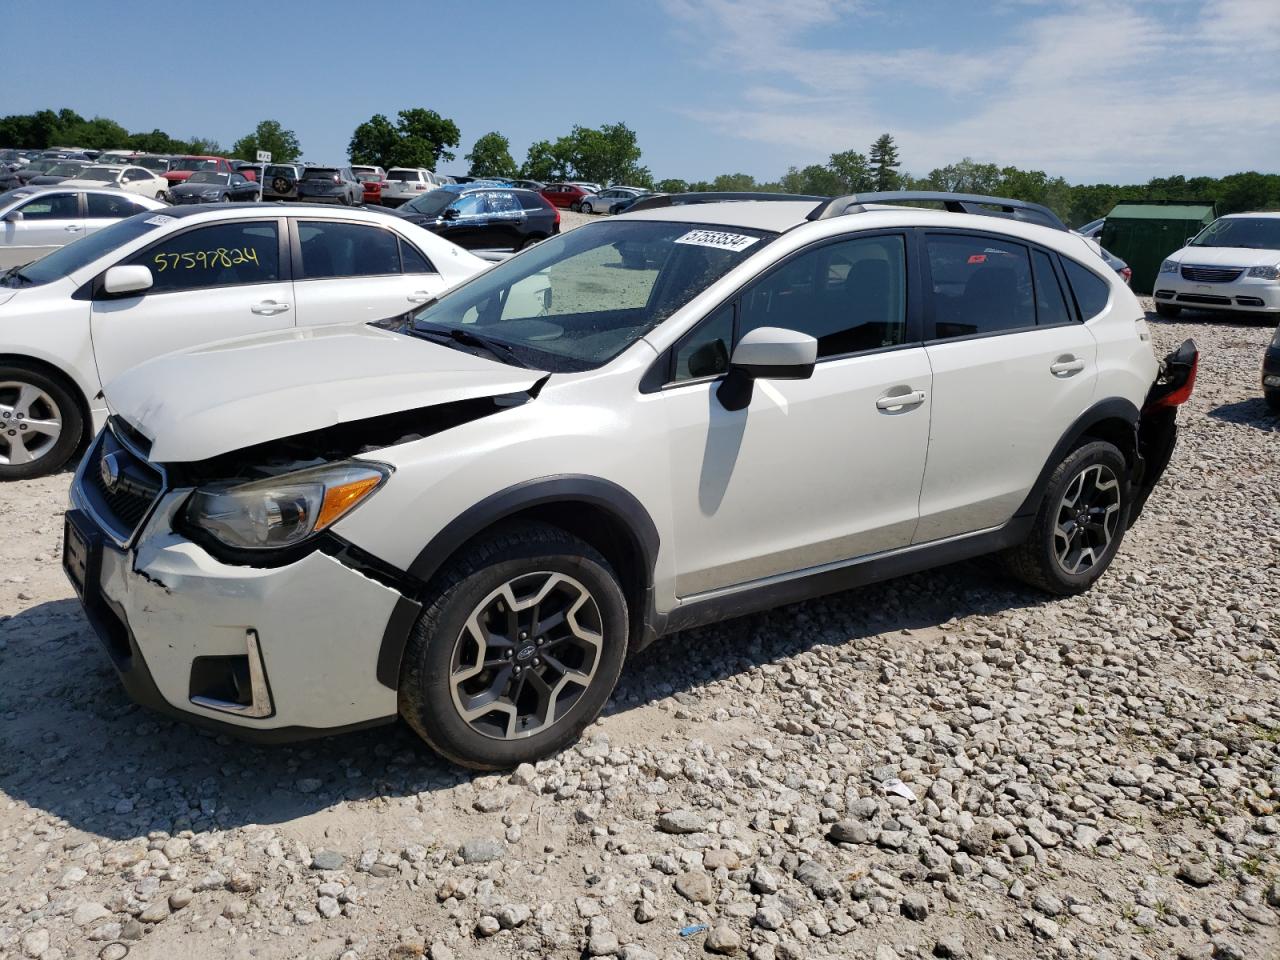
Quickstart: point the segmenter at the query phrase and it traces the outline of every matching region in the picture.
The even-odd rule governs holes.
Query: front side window
[[[79,208],[78,195],[70,193],[39,195],[18,208],[25,219],[36,220],[79,219]]]
[[[672,379],[677,382],[720,375],[728,371],[734,332],[734,304],[728,304],[720,309],[688,335],[675,349],[675,367]]]
[[[385,229],[362,224],[329,222],[302,222],[297,223],[302,256],[302,279],[317,279],[393,275],[401,272],[399,248],[396,235]]]
[[[616,356],[745,259],[762,249],[776,234],[743,228],[667,222],[619,220],[588,225],[543,241],[520,255],[497,265],[415,315],[414,332],[435,337],[456,330],[492,338],[511,350],[521,363],[554,372],[594,369]]]
[[[150,294],[272,282],[280,280],[278,225],[274,222],[235,222],[205,226],[169,237],[132,258],[128,263],[146,266],[151,270],[153,281]]]
[[[472,193],[461,196],[451,204],[451,209],[456,210],[459,217],[468,217],[478,215],[484,211],[484,195],[479,193]]]
[[[823,358],[899,345],[906,342],[906,274],[904,237],[898,234],[855,238],[821,246],[796,256],[753,285],[742,296],[739,336],[759,327],[779,327],[807,333],[818,340],[818,358]]]
[[[950,234],[931,234],[926,240],[930,270],[936,339],[943,339],[988,334],[1036,326],[1036,316],[1031,268],[1027,247],[985,237]]]

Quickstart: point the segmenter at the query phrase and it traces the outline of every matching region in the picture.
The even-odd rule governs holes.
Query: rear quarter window
[[[1110,297],[1110,285],[1093,271],[1066,257],[1061,258],[1069,284],[1083,319],[1088,320],[1098,315],[1105,309]]]

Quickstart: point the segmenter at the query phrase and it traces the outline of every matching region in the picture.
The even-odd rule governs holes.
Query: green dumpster
[[[1216,218],[1215,204],[1209,201],[1127,201],[1117,205],[1107,216],[1100,238],[1102,246],[1128,263],[1133,272],[1131,288],[1137,293],[1147,295],[1152,294],[1161,263],[1172,253],[1182,247],[1204,227]]]

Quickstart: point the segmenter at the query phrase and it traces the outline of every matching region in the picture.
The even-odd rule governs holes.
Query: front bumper
[[[1153,295],[1156,302],[1195,309],[1247,312],[1280,312],[1280,282],[1243,277],[1229,282],[1197,282],[1176,274],[1161,273],[1156,276]]]
[[[1262,385],[1265,392],[1269,394],[1280,394],[1280,345],[1274,342],[1268,346],[1265,353],[1262,368]]]
[[[379,650],[386,630],[407,603],[399,592],[317,550],[288,565],[264,568],[225,564],[174,531],[174,518],[189,496],[186,489],[163,493],[134,536],[126,542],[95,515],[95,497],[85,489],[84,469],[94,461],[94,446],[81,465],[72,489],[64,567],[129,696],[144,706],[260,741],[284,741],[343,732],[394,720],[397,712],[397,690],[378,679]],[[248,702],[235,703],[217,671],[257,666]]]

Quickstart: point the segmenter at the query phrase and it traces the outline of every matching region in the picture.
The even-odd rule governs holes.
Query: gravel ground
[[[1273,958],[1280,956],[1280,620],[1277,423],[1258,397],[1257,372],[1268,329],[1220,322],[1153,323],[1160,352],[1193,335],[1205,356],[1174,464],[1107,576],[1085,597],[1053,601],[1000,579],[986,562],[965,564],[697,631],[658,644],[630,665],[609,710],[575,750],[510,775],[473,777],[437,761],[400,727],[280,749],[251,747],[146,713],[126,701],[58,569],[65,475],[5,487],[0,505],[0,941],[0,958],[350,958],[697,957],[705,951],[756,958],[923,957]]]

